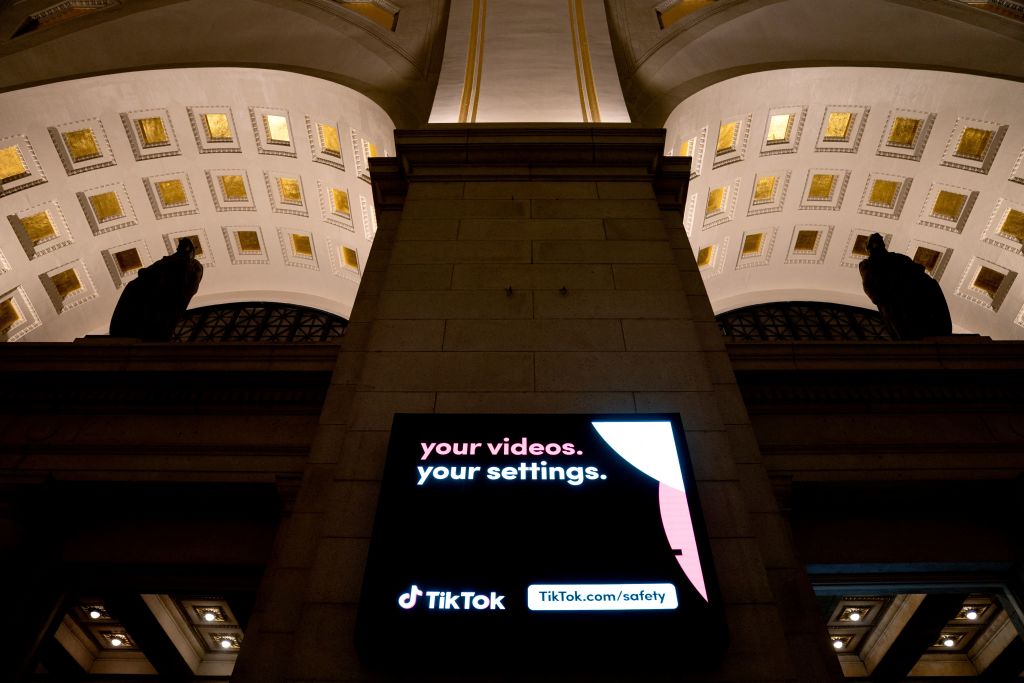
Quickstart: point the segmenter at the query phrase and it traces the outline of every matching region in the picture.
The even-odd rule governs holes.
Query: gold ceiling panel
[[[855,238],[851,251],[852,254],[858,256],[868,256],[869,252],[867,246],[869,236],[861,234]]]
[[[912,147],[919,128],[922,122],[920,120],[907,117],[896,117],[893,121],[888,137],[887,144],[892,146],[907,147]]]
[[[754,202],[764,202],[771,201],[774,195],[777,178],[776,176],[762,176],[757,179],[755,186],[753,198]]]
[[[830,200],[835,184],[836,176],[829,174],[814,174],[812,177],[808,194],[808,198],[814,200]]]
[[[122,274],[142,268],[141,256],[136,248],[131,248],[113,254],[118,267]]]
[[[244,180],[241,175],[223,175],[218,176],[225,198],[230,201],[246,201],[248,197]]]
[[[323,150],[337,155],[341,155],[341,147],[339,134],[337,128],[331,125],[322,123],[318,124]]]
[[[331,188],[331,194],[333,211],[337,213],[349,215],[351,214],[351,209],[348,194],[346,191],[336,188]]]
[[[679,152],[679,156],[683,157],[687,157],[691,156],[691,145],[692,139],[688,139],[683,141],[680,147]]]
[[[807,252],[812,252],[816,249],[819,233],[819,231],[809,230],[798,231],[794,246],[794,251]]]
[[[1019,240],[1024,241],[1024,212],[1014,209],[1010,209],[1004,219],[999,229],[1000,232],[1011,236]]]
[[[974,287],[983,291],[994,297],[998,291],[1005,277],[1004,274],[989,268],[982,266],[978,272],[973,283]]]
[[[869,203],[879,205],[890,207],[894,205],[898,191],[900,187],[900,183],[896,181],[878,179],[874,181],[870,192]]]
[[[706,207],[706,214],[710,214],[719,212],[723,210],[727,188],[726,185],[722,187],[714,188],[709,191]]]
[[[229,142],[233,141],[232,133],[228,115],[223,113],[205,113],[202,118],[208,140],[220,142]]]
[[[23,226],[30,241],[35,245],[39,243],[55,236],[56,232],[51,219],[47,211],[43,211],[20,219]]]
[[[154,146],[169,144],[169,139],[162,119],[158,117],[136,119],[136,122],[140,136],[145,146]]]
[[[183,205],[188,202],[183,182],[177,178],[172,180],[160,181],[156,183],[157,190],[161,203],[165,207],[171,207]]]
[[[238,230],[235,234],[239,250],[242,252],[259,252],[261,248],[258,232],[249,230]]]
[[[282,177],[278,179],[278,185],[282,201],[290,203],[302,203],[302,197],[300,185],[298,179]]]
[[[296,255],[311,257],[313,256],[312,244],[309,236],[293,233],[291,236],[293,251]]]
[[[938,217],[945,218],[952,221],[956,221],[960,216],[967,199],[966,195],[943,190],[938,193],[932,210],[932,214]]]
[[[291,142],[290,133],[287,117],[278,115],[268,114],[263,116],[268,140],[275,143],[286,144]]]
[[[963,132],[959,141],[955,152],[955,156],[979,160],[983,158],[991,142],[993,135],[993,131],[974,128],[970,127],[966,127]]]
[[[716,149],[716,154],[723,154],[734,150],[738,132],[739,122],[735,121],[720,125],[720,127]]]
[[[742,255],[751,255],[760,253],[764,238],[764,233],[757,233],[753,234],[749,234],[744,237],[742,248]]]
[[[5,333],[22,318],[11,300],[9,299],[0,302],[0,333]]]
[[[913,260],[923,266],[927,272],[931,272],[938,263],[941,253],[935,250],[922,246],[917,248]]]
[[[0,149],[0,182],[1,182],[26,175],[28,171],[23,160],[19,147],[17,145]]]
[[[783,143],[788,141],[793,119],[793,114],[777,114],[770,117],[766,142],[769,144]]]
[[[96,217],[97,221],[102,222],[123,217],[123,211],[116,192],[112,191],[88,197]]]
[[[359,265],[357,251],[347,247],[342,247],[341,250],[342,260],[345,266],[358,270]]]
[[[79,162],[95,158],[101,156],[97,143],[92,130],[88,128],[84,129],[65,132],[63,135],[68,151],[74,162]]]
[[[703,248],[698,252],[697,263],[698,267],[705,267],[711,264],[712,260],[714,247],[712,244]]]
[[[61,298],[64,299],[78,290],[82,289],[82,285],[73,267],[51,276],[51,280]]]
[[[852,112],[830,112],[828,116],[825,133],[823,137],[827,141],[843,141],[848,139],[853,118]]]

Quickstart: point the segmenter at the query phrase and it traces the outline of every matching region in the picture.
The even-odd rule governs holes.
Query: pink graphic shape
[[[691,583],[704,599],[708,601],[707,592],[699,555],[696,538],[685,492],[660,483],[659,488],[659,500],[663,526],[671,548],[682,552],[675,557],[683,571]]]

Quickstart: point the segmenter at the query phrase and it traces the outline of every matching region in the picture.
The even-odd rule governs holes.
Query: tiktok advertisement
[[[679,415],[468,415],[398,414],[394,419],[357,620],[356,645],[370,667],[455,672],[469,668],[599,670],[611,667],[672,672],[694,668],[688,654],[708,663],[724,648],[726,637],[717,585]]]

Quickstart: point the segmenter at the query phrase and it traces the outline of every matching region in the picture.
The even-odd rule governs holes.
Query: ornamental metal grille
[[[822,302],[777,302],[746,307],[721,314],[716,318],[723,335],[732,337],[735,341],[784,341],[807,340],[817,341],[830,340],[840,341],[891,340],[892,337],[877,311],[838,304]]]
[[[172,341],[177,342],[322,342],[337,341],[344,335],[347,323],[343,318],[315,309],[287,304],[260,302],[244,302],[203,307],[189,310],[177,325]]]

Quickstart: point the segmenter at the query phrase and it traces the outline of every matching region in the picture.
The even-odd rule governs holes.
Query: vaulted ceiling
[[[669,129],[667,153],[695,155],[687,229],[696,252],[718,246],[706,280],[715,310],[805,293],[806,297],[867,305],[856,278],[854,246],[866,230],[890,235],[890,248],[917,257],[920,246],[947,257],[940,279],[959,329],[1003,338],[1024,336],[1022,258],[1013,241],[1013,212],[1024,203],[1024,185],[1013,180],[1024,143],[1024,119],[1012,109],[1024,77],[1024,23],[953,0],[576,0],[566,3],[481,0],[18,0],[0,5],[0,149],[22,144],[27,177],[5,182],[0,207],[7,219],[0,234],[0,299],[20,289],[22,308],[34,307],[36,320],[20,339],[66,339],[102,329],[124,280],[116,264],[120,246],[134,244],[142,266],[162,255],[175,237],[205,234],[211,258],[200,304],[261,298],[315,306],[345,315],[355,293],[332,283],[355,280],[343,263],[345,245],[364,259],[372,234],[355,229],[374,212],[358,157],[393,150],[388,127],[418,127],[476,97],[484,120],[620,120]],[[866,123],[855,149],[821,149],[819,130],[832,105],[846,105]],[[203,148],[202,107],[227,106],[238,131],[238,157]],[[834,211],[809,210],[804,186],[819,168],[835,169],[846,194]],[[90,191],[121,186],[135,224],[101,230]],[[228,212],[217,192],[220,168],[244,169],[249,182],[254,213]],[[806,223],[830,234],[830,246],[815,264],[793,259],[789,243]],[[176,148],[173,154],[139,152],[138,120],[164,117]],[[967,128],[993,134],[981,169],[949,159]],[[920,150],[885,152],[895,118],[921,121]],[[295,156],[275,155],[260,124],[284,109]],[[68,160],[68,133],[93,129],[105,163]],[[323,278],[289,264],[292,233],[308,233]],[[971,209],[943,228],[933,216],[941,191],[966,197]],[[869,207],[873,182],[899,180],[897,215]],[[24,221],[53,206],[54,237],[37,249]],[[792,108],[790,145],[763,147],[771,120]],[[779,207],[751,209],[757,182],[775,173]],[[180,180],[189,210],[161,205],[158,183]],[[325,163],[321,124],[335,122],[339,137],[339,166]],[[74,292],[91,291],[83,306],[64,306],[64,292],[73,285],[65,264],[83,263]],[[732,122],[746,147],[718,155],[720,126]],[[283,200],[281,180],[298,180],[305,216]],[[331,220],[332,189],[348,191],[349,217]],[[262,264],[240,257],[240,240],[253,247],[252,232],[265,248]],[[758,233],[766,250],[744,261],[741,246]],[[509,68],[516,54],[545,48],[527,68]],[[722,188],[724,214],[708,219],[712,191]],[[551,95],[567,88],[576,111]],[[468,52],[476,44],[475,72]]]

